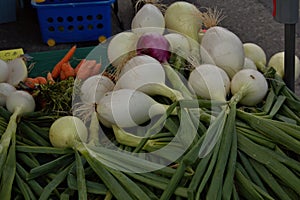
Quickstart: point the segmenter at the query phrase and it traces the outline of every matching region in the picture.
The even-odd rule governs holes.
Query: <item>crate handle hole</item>
[[[102,29],[103,28],[103,24],[102,23],[98,23],[97,26],[98,29]]]
[[[52,17],[48,17],[47,20],[50,24],[51,23],[54,21]]]
[[[74,20],[72,16],[68,16],[67,19],[68,22],[72,22]]]
[[[83,25],[79,25],[78,28],[78,30],[82,31],[83,29],[84,31],[84,26]]]
[[[48,29],[49,32],[54,32],[55,30],[56,29],[52,26],[49,26]]]
[[[87,20],[90,20],[88,21],[93,20],[93,16],[92,15],[88,15],[87,18]]]
[[[64,30],[64,27],[62,26],[58,26],[58,30],[61,32],[65,31]]]
[[[70,25],[72,26],[68,26],[68,30],[71,31],[75,30],[74,29],[74,26]]]
[[[59,22],[63,22],[63,17],[57,17],[57,21]]]
[[[100,14],[99,14],[96,16],[97,20],[102,20],[103,18],[104,17]]]

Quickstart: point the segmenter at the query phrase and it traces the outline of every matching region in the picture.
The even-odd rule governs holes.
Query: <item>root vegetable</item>
[[[27,112],[33,112],[35,108],[35,102],[33,97],[28,93],[24,91],[14,91],[7,97],[6,106],[9,111],[12,112],[9,122],[5,131],[1,136],[0,145],[1,146],[0,153],[0,190],[1,198],[6,199],[11,199],[12,187],[16,172],[16,134],[19,118],[23,114]],[[10,173],[7,173],[7,167],[9,167]]]
[[[88,134],[88,130],[85,125],[79,118],[72,116],[65,116],[56,120],[51,126],[49,132],[49,138],[51,143],[54,147],[67,148],[74,148],[75,144],[79,142],[79,143],[83,142],[83,143],[87,141]]]
[[[143,93],[136,90],[128,89],[122,89],[110,92],[109,92],[98,102],[97,107],[98,118],[104,125],[109,126],[112,124],[114,124],[120,127],[131,127],[139,125],[149,120],[153,116],[165,113],[166,108],[164,105],[157,102],[149,96]]]
[[[244,65],[244,58],[245,58],[244,54],[243,45],[239,37],[229,30],[219,26],[215,26],[208,29],[204,35],[202,39],[200,51],[201,53],[201,57],[204,63],[216,65],[224,70],[228,75],[231,79],[235,73],[242,69]]]
[[[166,28],[172,30],[172,31],[181,33],[186,36],[196,41],[198,41],[198,33],[201,27],[202,22],[201,19],[201,14],[198,8],[194,5],[188,2],[179,1],[173,3],[169,6],[168,7],[165,13],[165,18]]]
[[[14,86],[16,86],[18,85],[20,81],[24,81],[28,76],[28,72],[27,67],[23,59],[21,58],[17,58],[8,62],[8,66],[10,73],[9,71],[9,76],[6,82]]]
[[[253,69],[257,70],[257,68],[255,64],[252,60],[253,59],[251,59],[247,57],[245,57],[245,59],[243,69]]]
[[[244,49],[245,57],[250,58],[256,65],[260,64],[262,65],[266,65],[266,55],[263,49],[258,45],[254,43],[250,43],[250,42],[248,43],[244,43],[243,45]]]
[[[166,62],[170,57],[170,53],[169,51],[170,45],[167,39],[162,35],[158,33],[154,32],[147,32],[140,36],[137,43],[137,51],[138,55],[144,55],[142,54],[148,55],[156,59],[160,62]]]
[[[81,86],[80,90],[80,92],[81,90],[80,97],[83,103],[92,104],[96,103],[97,102],[103,97],[106,92],[112,91],[115,85],[108,77],[101,75],[94,75],[85,80]]]
[[[7,81],[9,74],[9,70],[8,66],[6,62],[0,59],[0,83],[3,82]]]
[[[268,63],[269,68],[270,67],[273,67],[276,71],[276,72],[282,79],[284,76],[285,69],[284,62],[284,52],[277,52],[279,53],[275,53],[270,59]],[[297,80],[299,78],[300,74],[300,61],[298,57],[298,56],[295,55],[295,73],[294,71],[295,80]]]
[[[214,65],[210,64],[202,64],[195,68],[191,73],[189,77],[188,82],[191,87],[194,91],[196,95],[206,99],[215,100],[226,101],[226,97],[230,90],[230,80],[228,76],[225,71],[218,67]]]
[[[232,99],[237,102],[238,102],[243,105],[249,106],[253,106],[261,102],[267,93],[268,89],[268,84],[263,74],[256,70],[250,69],[244,69],[240,71],[232,78],[231,83],[231,93],[237,97]]]
[[[13,86],[7,83],[0,83],[0,106],[5,106],[6,104],[7,95],[8,97],[12,92],[16,91],[16,88]]]
[[[136,50],[136,46],[138,38],[138,37],[135,33],[131,32],[123,32],[116,34],[110,41],[107,48],[107,55],[110,62],[113,66],[118,67],[120,66],[128,60],[131,54],[135,54]]]
[[[143,92],[151,96],[154,95],[161,95],[167,97],[173,101],[176,101],[183,98],[180,92],[169,87],[165,83],[165,72],[163,66],[158,62],[154,59],[149,56],[144,55],[134,57],[126,63],[124,67],[121,71],[121,75],[117,81],[114,90],[123,89],[127,88],[128,89],[138,90]],[[144,58],[144,65],[142,61]]]
[[[163,14],[161,12],[155,5],[151,4],[145,4],[136,14],[133,19],[131,24],[131,28],[133,32],[138,34],[139,35],[149,32],[156,32],[160,34],[163,34],[165,26],[165,22]]]

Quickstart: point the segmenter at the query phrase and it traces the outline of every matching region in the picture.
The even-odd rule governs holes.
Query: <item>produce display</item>
[[[286,86],[283,80],[284,72],[283,52],[279,52],[268,60],[263,48],[254,43],[243,43],[237,35],[225,27],[218,25],[222,17],[220,12],[210,8],[203,10],[188,2],[177,1],[167,6],[156,3],[138,1],[136,13],[132,21],[132,30],[119,33],[103,42],[91,52],[92,56],[81,58],[73,56],[78,49],[74,44],[54,66],[50,66],[45,76],[30,76],[30,69],[34,66],[31,61],[20,57],[9,62],[0,61],[0,199],[103,199],[136,200],[201,199],[300,199],[300,98]],[[299,77],[299,60],[296,55],[295,79]],[[104,50],[105,54],[99,53],[96,48]]]

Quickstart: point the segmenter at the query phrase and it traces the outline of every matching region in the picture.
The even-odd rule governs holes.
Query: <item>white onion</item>
[[[263,49],[258,45],[254,43],[248,42],[243,44],[245,56],[246,57],[250,58],[257,66],[259,64],[266,65],[266,55]]]
[[[198,41],[198,33],[201,27],[202,22],[201,19],[201,14],[198,8],[194,5],[188,2],[178,1],[177,1],[168,6],[167,10],[165,12],[165,18],[166,28],[170,31],[178,32],[196,41]]]
[[[88,130],[85,125],[79,118],[72,116],[64,116],[60,118],[54,121],[54,122],[51,126],[49,132],[49,138],[51,143],[54,147],[63,148],[74,148],[78,142],[86,142],[88,137]]]
[[[245,59],[243,69],[253,69],[257,70],[256,64],[252,61],[253,60],[247,57],[245,57]]]
[[[230,80],[228,76],[225,71],[218,67],[214,65],[210,64],[203,64],[198,66],[191,72],[189,77],[188,82],[190,86],[194,91],[196,95],[201,97],[202,98],[206,99],[215,100],[226,101],[226,97],[229,92],[230,88]]]
[[[163,83],[164,85],[165,79],[165,73],[163,68],[160,63],[148,63],[144,64],[138,65],[131,69],[126,71],[126,73],[122,73],[122,76],[120,76],[116,83],[115,89],[126,88],[136,89],[143,85],[147,83],[155,82],[156,83]]]
[[[122,32],[113,36],[113,37],[109,42],[107,49],[107,55],[110,62],[113,66],[118,67],[122,65],[130,56],[130,54],[134,54],[135,51],[136,53],[136,47],[138,39],[138,37],[135,33],[131,32]]]
[[[81,86],[80,91],[81,91],[80,96],[81,100],[85,103],[92,104],[97,102],[103,97],[106,92],[111,91],[112,91],[115,85],[113,81],[107,77],[102,75],[94,75],[85,80]]]
[[[239,94],[238,100],[237,100],[240,104],[248,106],[253,106],[261,102],[267,93],[268,89],[268,84],[263,74],[256,70],[250,69],[244,69],[235,74],[231,81],[231,93],[234,95]]]
[[[178,55],[184,57],[182,58],[187,58],[187,57],[190,53],[191,52],[191,48],[188,40],[184,35],[177,33],[167,33],[169,34],[165,34],[164,36],[168,41],[170,45],[170,52]]]
[[[16,91],[16,88],[13,86],[7,83],[0,83],[0,106],[5,106],[6,104],[7,95],[8,97],[11,93]]]
[[[284,62],[284,52],[278,52],[278,53],[273,54],[268,63],[269,68],[270,67],[273,67],[276,71],[276,72],[282,79],[284,76],[285,71]],[[298,56],[296,54],[295,57],[295,72],[294,77],[296,81],[299,78],[300,74],[300,61]]]
[[[147,55],[138,55],[131,58],[131,59],[127,61],[120,71],[119,76],[121,76],[127,72],[128,71],[132,69],[137,66],[139,66],[145,64],[151,64],[151,63],[155,64],[159,64],[159,61],[152,57]]]
[[[9,70],[8,66],[6,62],[0,59],[0,83],[3,82],[7,81],[9,74]]]
[[[176,101],[182,98],[181,93],[165,85],[165,72],[163,67],[160,63],[145,55],[137,56],[130,59],[125,65],[121,71],[119,78],[116,83],[114,90],[116,90],[124,88],[142,91],[143,92],[149,95],[161,95],[165,96],[169,98],[173,101]],[[145,64],[141,63],[142,59],[145,59]]]
[[[160,10],[155,6],[151,4],[145,4],[135,15],[132,20],[131,27],[133,32],[138,34],[139,35],[149,32],[157,32],[161,34],[163,34],[165,26],[165,22],[164,17]]]
[[[21,113],[32,112],[35,110],[35,101],[31,94],[30,94],[27,92],[22,90],[18,90],[11,93],[11,94],[7,96],[6,102],[6,106],[7,110],[13,113],[14,112],[20,107]]]
[[[131,127],[136,126],[145,122],[149,120],[153,116],[165,113],[165,107],[161,104],[157,102],[149,96],[143,93],[136,90],[128,89],[121,89],[115,91],[106,93],[106,95],[98,102],[97,106],[97,110],[99,121],[103,123],[104,125],[109,126],[109,124],[114,124],[120,127]]]
[[[202,38],[200,51],[201,53],[201,57],[204,63],[216,65],[224,70],[228,75],[231,79],[235,73],[242,69],[244,64],[244,55],[243,44],[237,35],[225,28],[219,26],[215,26],[208,29]]]
[[[10,71],[9,74],[9,78],[8,76],[7,83],[8,83],[14,86],[16,86],[18,85],[20,81],[24,81],[28,76],[28,72],[27,67],[25,61],[21,58],[16,58],[8,62],[8,66]]]

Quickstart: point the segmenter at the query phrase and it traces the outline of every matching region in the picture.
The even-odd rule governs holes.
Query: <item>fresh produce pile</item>
[[[282,79],[284,75],[283,53],[279,52],[268,60],[262,48],[255,43],[242,43],[238,36],[229,30],[219,25],[222,15],[214,9],[201,10],[192,4],[179,1],[167,6],[151,1],[138,1],[136,14],[132,22],[132,30],[117,34],[97,47],[107,50],[105,57],[110,61],[108,66],[93,59],[75,58],[76,45],[71,48],[44,77],[29,77],[29,61],[19,58],[8,63],[1,61],[0,66],[0,195],[2,199],[171,199],[300,199],[300,99],[285,84]],[[299,58],[295,57],[296,68],[295,77],[299,77]]]

